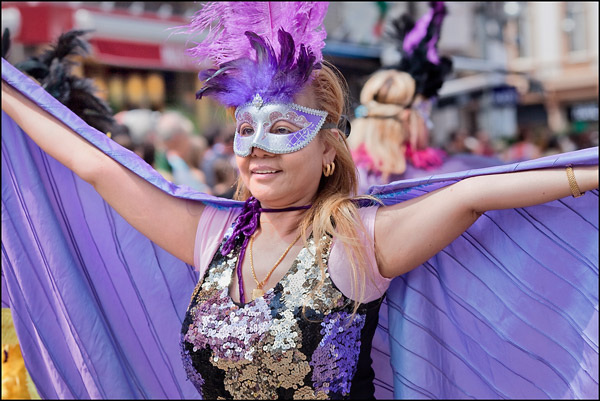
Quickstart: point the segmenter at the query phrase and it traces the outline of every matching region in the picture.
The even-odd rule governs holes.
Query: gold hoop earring
[[[332,175],[335,169],[335,164],[334,162],[330,162],[332,163],[326,165],[323,169],[323,173],[325,177],[328,177]]]

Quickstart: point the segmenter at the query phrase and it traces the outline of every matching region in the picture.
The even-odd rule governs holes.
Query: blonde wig
[[[355,150],[363,143],[375,166],[382,174],[385,180],[390,174],[402,174],[406,169],[406,147],[409,142],[413,149],[421,149],[427,146],[427,133],[423,119],[412,106],[421,99],[415,96],[416,84],[411,75],[402,71],[390,69],[378,71],[371,76],[364,85],[360,97],[360,102],[366,109],[366,115],[356,118],[352,124],[353,132],[349,142],[351,149]]]

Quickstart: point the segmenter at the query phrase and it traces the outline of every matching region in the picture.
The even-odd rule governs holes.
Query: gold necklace
[[[264,291],[262,288],[266,283],[272,274],[288,253],[292,247],[300,238],[302,234],[298,234],[298,235],[295,239],[287,248],[271,269],[265,278],[261,282],[257,279],[253,263],[253,256],[252,252],[254,237],[254,235],[251,236],[249,243],[249,253],[250,263],[252,275],[257,286],[257,288],[252,291],[253,300],[258,298],[264,295]]]

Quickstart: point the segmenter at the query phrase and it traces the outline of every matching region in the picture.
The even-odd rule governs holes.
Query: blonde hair
[[[423,140],[428,134],[422,130],[423,120],[419,113],[411,107],[415,101],[416,84],[414,79],[408,73],[391,69],[378,71],[371,76],[364,85],[360,97],[360,101],[367,111],[365,116],[355,119],[352,124],[353,134],[350,138],[349,143],[351,149],[356,149],[363,143],[377,168],[382,173],[384,181],[391,174],[402,174],[406,169],[406,143],[410,142],[413,149],[423,148]]]
[[[365,283],[368,278],[368,273],[365,246],[361,238],[368,238],[355,201],[361,199],[368,199],[375,202],[379,202],[376,198],[364,195],[356,196],[358,185],[356,168],[343,132],[337,133],[331,129],[322,129],[317,137],[331,145],[336,151],[334,162],[336,167],[332,175],[328,177],[322,176],[312,207],[304,215],[300,223],[303,238],[307,238],[307,233],[311,227],[316,248],[315,258],[321,270],[320,282],[313,288],[311,293],[318,291],[324,284],[326,268],[322,256],[329,242],[326,238],[330,236],[343,243],[350,265],[352,280],[352,291],[355,299],[364,299]],[[317,104],[317,108],[328,112],[326,123],[337,124],[346,108],[347,85],[341,73],[332,65],[324,61],[322,67],[315,75],[310,84]],[[246,200],[251,194],[243,183],[239,178],[235,199]],[[354,302],[354,314],[359,306],[360,302]]]

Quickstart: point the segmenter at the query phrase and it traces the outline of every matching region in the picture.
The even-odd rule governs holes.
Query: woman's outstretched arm
[[[565,168],[552,168],[535,170],[471,177],[454,184],[399,204],[379,208],[375,225],[375,247],[380,272],[386,277],[394,277],[410,271],[434,256],[459,236],[476,221],[478,217],[486,211],[493,210],[525,207],[544,203],[572,195]],[[581,192],[599,188],[598,165],[593,166],[574,166],[573,172]]]
[[[101,197],[109,203],[123,218],[144,235],[170,253],[189,264],[193,264],[193,253],[197,224],[204,207],[202,203],[176,198],[159,189],[121,165],[81,137],[60,121],[42,109],[3,80],[2,85],[2,109],[47,153],[94,187]]]

